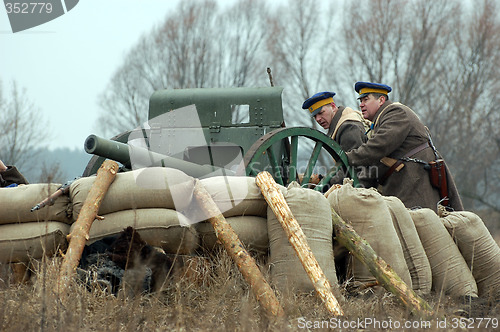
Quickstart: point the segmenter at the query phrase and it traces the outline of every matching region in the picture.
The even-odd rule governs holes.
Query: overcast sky
[[[97,102],[98,95],[105,89],[114,72],[122,62],[127,52],[138,40],[141,35],[150,31],[153,26],[160,23],[169,12],[176,9],[180,0],[81,0],[74,8],[62,16],[44,24],[21,32],[13,33],[4,7],[0,8],[0,77],[6,94],[10,89],[12,80],[16,81],[19,87],[26,88],[27,95],[49,121],[52,134],[50,144],[52,148],[65,147],[83,149],[83,143],[89,134],[96,133],[95,126],[99,110]],[[233,3],[233,0],[217,0],[222,4]]]

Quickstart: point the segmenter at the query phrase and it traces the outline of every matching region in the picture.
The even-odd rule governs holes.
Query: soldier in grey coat
[[[19,172],[15,166],[6,166],[0,159],[0,187],[5,187],[13,185],[22,184],[28,184],[28,182],[23,175]]]
[[[359,147],[346,153],[350,165],[376,165],[378,169],[379,190],[384,195],[397,197],[404,203],[407,208],[420,207],[430,208],[437,212],[438,202],[443,202],[439,190],[431,184],[429,172],[429,162],[436,160],[437,151],[432,146],[428,130],[413,111],[408,107],[400,103],[388,101],[388,93],[393,89],[384,84],[365,82],[356,82],[355,89],[359,94],[360,108],[364,118],[372,121],[371,138]],[[449,170],[446,175],[448,190],[448,207],[457,210],[463,210],[463,206],[452,176]]]
[[[351,108],[342,106],[337,106],[333,99],[335,92],[319,92],[309,98],[303,103],[302,108],[310,111],[311,115],[316,121],[320,125],[328,131],[327,135],[340,145],[343,151],[349,151],[358,147],[362,144],[367,141],[365,120],[360,112]],[[361,186],[366,187],[371,187],[377,184],[366,175],[364,169],[356,169]],[[337,175],[331,179],[330,184],[341,184],[345,175],[343,170],[339,169]]]

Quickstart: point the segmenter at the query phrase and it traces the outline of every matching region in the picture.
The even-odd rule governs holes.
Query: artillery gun
[[[106,157],[120,162],[125,170],[153,166],[165,166],[179,169],[194,177],[204,177],[218,175],[238,175],[255,176],[261,171],[269,171],[277,183],[284,185],[297,180],[299,173],[303,174],[302,186],[307,186],[316,167],[320,154],[326,154],[335,160],[340,167],[333,167],[315,188],[319,190],[332,178],[341,166],[357,185],[358,180],[347,160],[345,153],[335,141],[320,131],[306,127],[285,127],[284,122],[281,96],[283,87],[263,87],[259,88],[208,88],[161,90],[155,92],[150,96],[148,122],[140,127],[117,135],[109,140],[92,135],[85,140],[85,150],[94,155],[89,162],[82,176],[94,175]]]

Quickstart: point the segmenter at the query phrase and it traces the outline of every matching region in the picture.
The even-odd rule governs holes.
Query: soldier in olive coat
[[[0,159],[0,187],[7,187],[12,185],[15,184],[15,185],[20,184],[28,184],[28,182],[23,175],[19,172],[15,166],[6,166]]]
[[[368,125],[360,112],[351,108],[342,106],[337,106],[333,99],[335,92],[319,92],[309,98],[303,103],[302,108],[310,111],[311,115],[319,125],[328,130],[327,135],[337,142],[344,151],[349,151],[358,147],[368,140],[365,134]],[[361,186],[366,187],[371,187],[377,184],[366,175],[364,169],[357,169],[357,174]],[[330,182],[330,184],[341,184],[345,175],[341,168],[338,173]]]
[[[437,212],[438,202],[443,202],[439,190],[431,184],[429,172],[429,162],[441,158],[433,146],[428,130],[413,111],[408,107],[400,103],[388,101],[388,94],[392,89],[388,86],[383,84],[364,82],[357,82],[354,89],[359,93],[360,107],[363,116],[372,122],[370,139],[359,147],[346,153],[350,165],[376,165],[378,169],[379,190],[384,195],[397,197],[404,203],[407,208],[420,207],[430,208]],[[446,166],[448,194],[448,207],[458,210],[463,210],[463,206],[452,176]]]

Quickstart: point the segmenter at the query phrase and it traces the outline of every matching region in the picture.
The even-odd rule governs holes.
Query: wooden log
[[[236,264],[239,270],[242,274],[245,280],[250,286],[254,294],[261,305],[264,308],[267,315],[271,319],[284,317],[284,311],[269,284],[268,284],[254,260],[249,254],[230,225],[226,220],[208,192],[199,180],[195,180],[195,186],[194,195],[201,207],[207,215],[212,216],[208,219],[215,231],[217,237]]]
[[[119,167],[117,163],[111,160],[105,160],[97,172],[96,178],[91,188],[75,223],[73,227],[73,231],[68,235],[69,245],[63,260],[58,278],[56,291],[64,302],[67,295],[68,287],[74,276],[87,240],[89,239],[89,232],[93,222],[96,218],[101,203],[109,187],[114,180]]]
[[[389,265],[380,257],[376,253],[366,240],[360,237],[355,231],[352,226],[345,223],[332,207],[331,211],[332,217],[332,221],[337,241],[344,246],[359,260],[366,266],[377,280],[379,284],[383,286],[386,290],[394,294],[410,312],[426,319],[433,317],[434,313],[432,308],[425,300],[420,297],[409,287],[401,279]]]
[[[307,242],[306,237],[297,221],[294,217],[284,197],[277,187],[276,183],[269,172],[260,172],[256,178],[256,183],[259,187],[264,197],[276,216],[286,233],[292,246],[312,283],[317,293],[330,313],[336,316],[342,316],[343,312],[337,300],[332,292],[330,283],[318,263]]]

